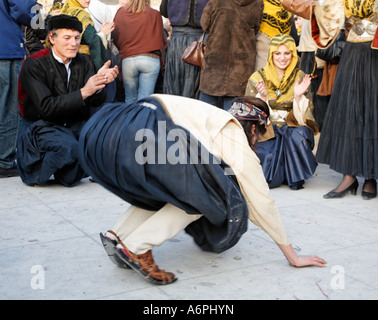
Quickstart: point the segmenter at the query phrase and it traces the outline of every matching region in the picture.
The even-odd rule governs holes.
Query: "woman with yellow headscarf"
[[[318,133],[318,128],[312,114],[313,107],[310,89],[311,77],[296,67],[298,60],[295,41],[290,35],[280,34],[272,38],[269,49],[269,59],[265,67],[257,71],[249,78],[246,90],[246,95],[258,97],[268,103],[271,109],[270,122],[267,132],[258,145],[257,154],[260,159],[266,179],[270,188],[278,187],[282,184],[288,184],[291,189],[296,190],[303,188],[304,181],[312,176],[316,169],[317,165],[313,151],[315,145],[314,135]]]
[[[105,29],[98,34],[94,27],[94,24],[89,13],[83,9],[88,7],[90,3],[90,0],[66,0],[60,13],[68,15],[73,16],[79,19],[82,23],[83,27],[83,31],[82,36],[79,52],[88,55],[93,63],[96,72],[110,59],[104,45],[105,40],[107,35],[110,34],[113,29],[107,25],[108,29]],[[102,37],[102,32],[104,34]]]

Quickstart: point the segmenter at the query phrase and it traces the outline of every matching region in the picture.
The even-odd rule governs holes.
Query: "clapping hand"
[[[299,77],[295,84],[294,91],[294,96],[297,101],[299,101],[302,96],[306,91],[310,85],[311,83],[311,76],[308,74],[306,74],[301,83]]]
[[[109,68],[111,63],[111,62],[109,59],[104,65],[103,67],[98,70],[97,74],[105,77],[105,84],[108,84],[115,80],[119,73],[118,66],[112,67],[114,68]]]
[[[268,99],[267,90],[263,80],[260,80],[256,85],[256,89],[260,95],[260,99],[264,101],[265,102],[267,102]]]
[[[89,78],[87,82],[83,88],[81,90],[82,98],[85,99],[98,91],[104,89],[105,85],[110,83],[115,80],[115,79],[118,75],[119,71],[117,66],[113,67],[114,68],[109,68],[111,62],[109,59],[99,70],[96,74]]]

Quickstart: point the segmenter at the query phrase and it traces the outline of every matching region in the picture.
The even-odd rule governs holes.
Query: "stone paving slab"
[[[279,208],[290,239],[298,254],[316,254],[328,261],[327,268],[310,267],[297,269],[290,266],[276,245],[262,230],[251,224],[247,232],[235,247],[221,254],[202,252],[185,232],[154,250],[154,257],[160,267],[175,273],[179,279],[176,283],[166,286],[154,286],[145,281],[133,271],[120,268],[111,263],[102,247],[98,234],[109,229],[126,210],[129,205],[100,186],[86,179],[75,188],[67,188],[54,184],[42,187],[27,187],[17,177],[0,180],[0,300],[55,300],[60,299],[79,300],[188,300],[378,300],[378,199],[367,201],[362,200],[360,186],[357,196],[348,195],[340,200],[326,200],[321,196],[339,183],[342,176],[320,164],[314,177],[307,181],[303,190],[293,191],[285,186],[271,190]]]

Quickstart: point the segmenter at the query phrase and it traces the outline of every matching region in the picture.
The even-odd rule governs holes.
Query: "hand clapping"
[[[114,68],[109,68],[111,62],[109,59],[104,65],[97,73],[97,74],[89,78],[87,82],[83,88],[81,90],[82,98],[85,99],[100,90],[104,88],[106,84],[108,84],[115,80],[115,79],[118,75],[119,71],[117,66],[113,67]]]
[[[115,80],[119,73],[118,66],[112,67],[114,68],[109,68],[112,61],[108,60],[101,69],[99,69],[98,73],[96,74],[105,76],[106,80],[105,84],[111,83],[111,82]]]
[[[300,79],[297,80],[294,89],[294,96],[297,101],[299,101],[301,97],[306,91],[310,85],[311,83],[311,76],[308,74],[306,74],[301,83],[300,80]]]

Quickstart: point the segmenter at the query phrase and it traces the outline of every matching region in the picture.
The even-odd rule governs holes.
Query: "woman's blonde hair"
[[[149,0],[128,0],[128,1],[125,5],[126,9],[132,12],[133,13],[140,13],[146,11],[146,8],[150,6],[151,1]]]

